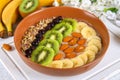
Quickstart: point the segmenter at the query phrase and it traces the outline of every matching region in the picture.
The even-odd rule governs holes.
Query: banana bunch
[[[40,4],[40,6],[52,6],[55,0],[39,0]],[[62,1],[61,0],[57,0],[58,3],[61,4],[62,4]]]
[[[5,30],[6,32],[4,25],[2,23],[2,12],[4,8],[11,0],[0,0],[0,37],[4,37],[4,34],[6,33]]]
[[[8,35],[8,36],[12,36],[13,34],[13,28],[12,30],[13,26],[13,25],[16,21],[18,17],[18,14],[17,9],[20,4],[22,0],[0,0],[0,37],[4,37],[6,31]]]

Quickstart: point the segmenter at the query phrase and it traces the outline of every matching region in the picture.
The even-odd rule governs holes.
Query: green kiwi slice
[[[63,36],[59,31],[51,30],[49,31],[47,31],[44,36],[45,39],[49,39],[56,40],[60,43],[58,44],[61,44],[63,37]]]
[[[65,18],[61,21],[68,23],[72,26],[73,30],[73,32],[78,24],[76,20],[71,18]]]
[[[32,52],[31,59],[31,60],[35,62],[45,66],[52,62],[53,59],[55,54],[53,49],[52,48],[48,48],[44,46],[39,46]]]
[[[68,23],[62,22],[60,23],[56,25],[54,25],[56,26],[52,29],[58,31],[61,33],[62,33],[63,37],[67,36],[67,35],[71,34],[72,30],[72,26]]]
[[[39,44],[40,46],[44,46],[50,48],[54,48],[52,49],[56,52],[54,53],[57,54],[59,50],[59,46],[60,46],[58,42],[58,41],[51,39],[43,39]]]
[[[23,0],[22,3],[21,3],[19,8],[20,12],[25,13],[30,13],[34,11],[38,8],[39,4],[39,0]]]

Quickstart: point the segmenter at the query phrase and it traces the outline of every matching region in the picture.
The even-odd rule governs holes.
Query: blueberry
[[[33,50],[37,47],[35,46],[32,46],[30,47],[32,51]]]
[[[38,45],[41,39],[39,38],[36,39],[36,44]],[[42,37],[41,36],[41,38],[42,38]]]
[[[33,45],[31,46],[37,46],[39,42],[39,39],[35,39],[31,44]]]
[[[26,50],[25,52],[26,56],[25,54],[26,57],[31,57],[31,54],[33,50],[30,48]]]
[[[29,55],[28,55],[24,55],[28,58],[32,57]]]
[[[47,27],[51,27],[53,25],[50,23],[48,23]]]
[[[59,16],[54,19],[53,20],[53,21],[56,25],[58,23],[62,20],[62,16]]]
[[[42,35],[47,31],[44,29],[40,30],[37,32],[41,35]]]
[[[42,34],[42,30],[39,30],[38,33],[41,34]]]
[[[63,16],[61,16],[56,17],[60,20],[64,19],[61,17]]]
[[[47,30],[41,30],[41,32],[43,35],[46,31]]]
[[[39,32],[36,36],[36,38],[41,38],[42,36],[41,32],[40,34]]]
[[[60,22],[60,20],[58,19],[56,19],[56,24]]]
[[[51,29],[52,28],[47,26],[45,29],[46,31]]]
[[[53,21],[51,24],[51,27],[54,27],[55,25]]]

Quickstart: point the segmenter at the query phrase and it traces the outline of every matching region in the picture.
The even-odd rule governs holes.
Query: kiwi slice
[[[59,46],[60,46],[58,42],[58,41],[51,39],[43,39],[39,44],[40,46],[44,46],[50,48],[54,48],[52,49],[56,52],[54,53],[57,54],[59,50]]]
[[[72,30],[72,26],[68,23],[62,22],[56,25],[55,26],[53,29],[54,30],[61,32],[63,36],[64,37],[70,34],[71,34]]]
[[[22,17],[24,17],[36,10],[39,6],[39,0],[23,0],[19,7],[19,11]]]
[[[62,21],[66,23],[68,23],[72,26],[73,30],[73,32],[78,24],[76,20],[71,18],[64,18]]]
[[[60,43],[58,44],[61,44],[63,37],[63,36],[59,31],[51,30],[49,31],[47,31],[44,36],[45,39],[49,39],[56,40]]]
[[[39,46],[32,52],[31,59],[31,60],[45,66],[52,62],[53,58],[54,58],[54,54],[55,54],[53,49],[52,48],[48,48],[44,46]]]

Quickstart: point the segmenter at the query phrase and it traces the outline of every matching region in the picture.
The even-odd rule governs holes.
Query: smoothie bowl
[[[104,56],[109,44],[109,35],[107,30],[104,24],[97,17],[90,13],[86,11],[79,9],[68,7],[54,7],[50,8],[35,12],[28,16],[20,22],[16,29],[14,37],[14,40],[16,48],[19,53],[20,56],[27,65],[39,72],[51,75],[56,75],[60,76],[73,75],[79,74],[87,71],[95,66],[100,62],[103,57]]]

